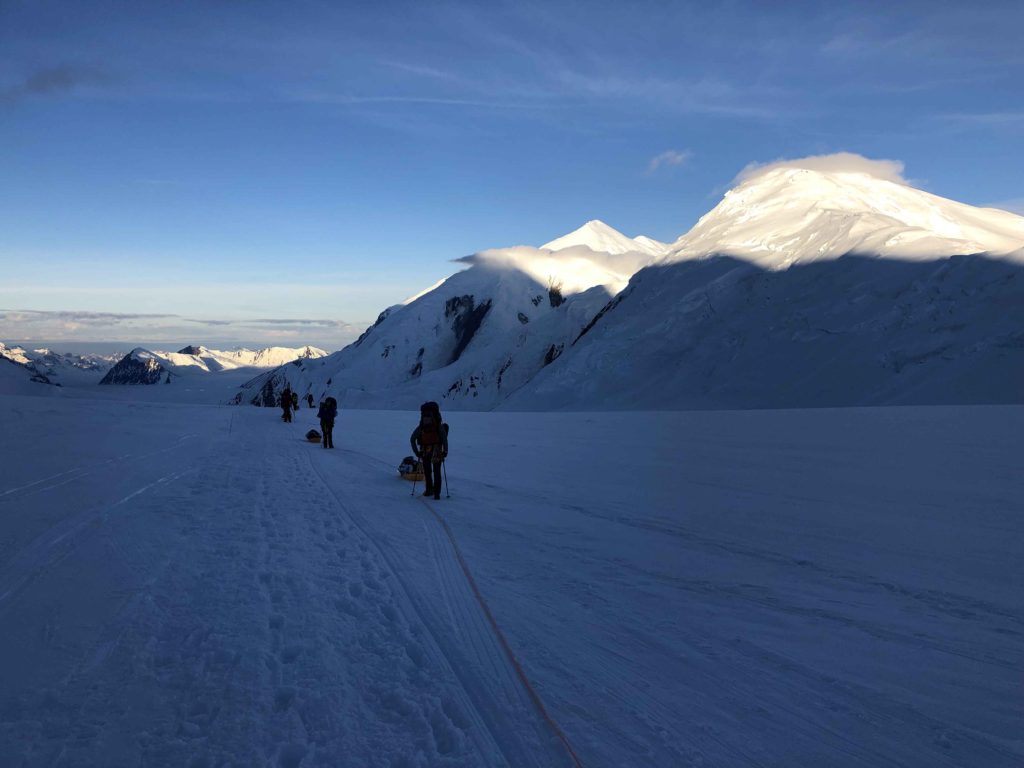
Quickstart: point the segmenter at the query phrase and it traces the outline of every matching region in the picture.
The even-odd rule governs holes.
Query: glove
[[[419,459],[422,459],[423,457],[422,451],[416,450],[418,451],[414,451],[414,455]]]

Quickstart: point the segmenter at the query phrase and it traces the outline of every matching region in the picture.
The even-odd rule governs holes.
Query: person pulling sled
[[[432,496],[436,499],[440,499],[442,480],[442,464],[448,454],[448,425],[442,422],[439,405],[433,401],[422,404],[420,422],[412,434],[410,440],[411,446],[416,457],[422,460],[425,486],[424,496]]]

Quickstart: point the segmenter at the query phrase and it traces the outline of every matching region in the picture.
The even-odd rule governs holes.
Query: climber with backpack
[[[292,392],[290,387],[286,386],[281,395],[282,420],[285,422],[292,422]]]
[[[448,425],[442,422],[439,405],[432,401],[423,404],[420,410],[421,414],[419,424],[411,435],[410,441],[414,454],[423,462],[425,485],[424,496],[432,496],[436,499],[440,499],[442,480],[442,464],[448,454]]]
[[[333,397],[328,397],[320,404],[317,416],[320,421],[323,437],[322,444],[324,448],[334,449],[333,438],[333,434],[334,422],[337,416],[337,400]]]

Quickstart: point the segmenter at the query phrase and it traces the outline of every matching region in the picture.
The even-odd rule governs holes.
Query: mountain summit
[[[713,255],[728,255],[746,260],[768,269],[780,269],[799,263],[854,254],[917,260],[979,253],[1004,254],[1024,246],[1024,218],[999,210],[974,207],[916,189],[896,178],[871,173],[871,162],[855,156],[832,156],[851,159],[849,164],[835,163],[834,167],[781,163],[753,171],[725,195],[722,201],[671,247],[665,261],[677,261]]]
[[[652,255],[660,255],[666,249],[667,245],[646,237],[630,238],[599,220],[591,220],[572,232],[540,246],[542,250],[556,251],[578,246],[585,246],[594,251],[615,255],[627,253],[642,253]]]

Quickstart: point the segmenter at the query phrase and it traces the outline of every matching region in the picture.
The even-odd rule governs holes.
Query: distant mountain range
[[[176,352],[154,351],[139,347],[126,354],[113,355],[57,353],[45,348],[32,349],[0,343],[0,384],[5,392],[21,391],[36,392],[36,387],[23,388],[24,384],[82,387],[100,384],[147,384],[172,382],[182,378],[194,379],[207,375],[234,372],[243,375],[254,370],[272,368],[297,359],[311,359],[326,356],[328,352],[311,346],[294,348],[271,347],[255,350],[243,349],[223,351],[196,345],[187,346]],[[245,379],[236,377],[233,384]]]
[[[778,164],[747,173],[713,210],[673,244],[629,237],[596,220],[539,248],[522,246],[485,251],[459,260],[466,268],[425,292],[386,310],[356,342],[330,356],[295,361],[257,376],[238,392],[233,402],[272,405],[286,383],[301,395],[336,396],[343,407],[412,408],[428,398],[454,409],[653,409],[784,407],[900,403],[1024,402],[1024,330],[1016,312],[1024,303],[1024,218],[1001,210],[977,208],[930,194],[874,169],[863,157],[837,156],[826,167],[809,163]]]
[[[40,384],[67,385],[95,384],[99,379],[117,360],[118,356],[91,354],[56,353],[46,348],[28,349],[18,346],[10,346],[0,343],[0,360],[7,364],[4,368],[8,380],[27,381]]]
[[[272,347],[256,350],[243,349],[227,351],[213,350],[201,346],[189,345],[176,352],[151,351],[140,347],[132,350],[117,362],[98,383],[103,384],[142,384],[171,383],[179,378],[252,368],[273,368],[297,359],[316,359],[329,354],[324,350],[309,346],[297,348]]]

